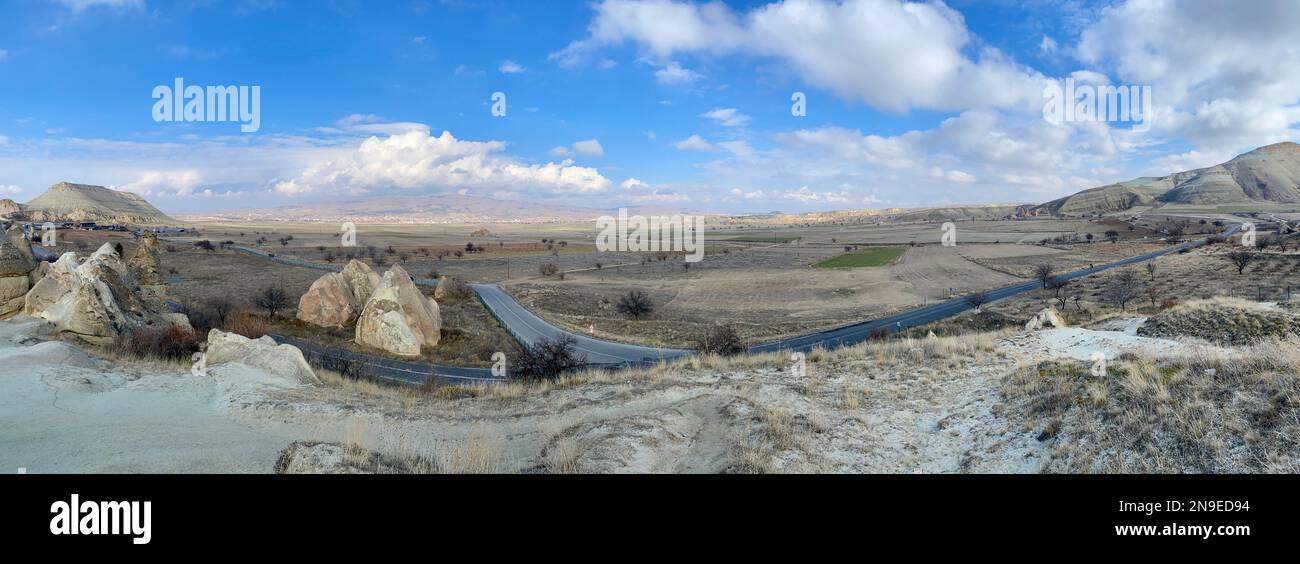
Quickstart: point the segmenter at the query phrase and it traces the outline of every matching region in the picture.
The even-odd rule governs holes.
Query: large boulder
[[[35,259],[31,246],[20,227],[12,225],[4,232],[4,236],[0,240],[0,318],[14,314],[24,307],[24,298],[31,285],[30,274],[37,269],[38,263]]]
[[[379,281],[378,275],[366,265],[354,259],[348,263],[341,273],[329,273],[316,280],[300,299],[296,315],[299,320],[322,327],[347,327],[356,321]]]
[[[61,332],[68,333],[94,343],[107,344],[116,336],[129,332],[144,326],[171,322],[162,315],[161,302],[142,300],[126,282],[126,267],[111,245],[107,243],[78,266],[74,255],[65,254],[29,294],[24,310],[29,314],[49,321]]]
[[[239,363],[259,370],[293,385],[305,385],[318,384],[319,380],[299,349],[289,344],[277,344],[270,336],[264,336],[258,339],[250,339],[238,334],[213,329],[208,333],[207,346],[204,358],[206,365],[211,368],[226,363]]]
[[[166,282],[161,270],[161,255],[157,238],[154,233],[145,233],[141,238],[133,256],[127,264],[129,271],[139,286],[155,291],[164,291]]]
[[[371,267],[353,258],[344,268],[341,273],[347,280],[354,299],[359,306],[363,307],[370,297],[373,291],[380,284],[380,277]]]
[[[366,304],[357,322],[355,341],[359,344],[405,357],[419,357],[423,348],[435,346],[440,341],[440,314],[436,301],[421,294],[408,273],[398,265],[394,265],[384,276]]]
[[[43,276],[33,284],[31,290],[26,294],[24,312],[34,316],[51,306],[64,295],[71,291],[76,269],[81,265],[75,252],[66,252],[46,269]]]

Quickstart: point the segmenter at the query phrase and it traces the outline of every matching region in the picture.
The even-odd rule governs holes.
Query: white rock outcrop
[[[308,385],[319,384],[319,380],[299,349],[289,344],[277,344],[270,336],[264,336],[258,339],[250,339],[238,334],[212,329],[208,334],[206,351],[204,359],[208,367],[212,368],[226,363],[238,363],[257,369],[290,385]]]
[[[1028,331],[1037,330],[1047,327],[1061,328],[1068,326],[1058,312],[1053,308],[1045,308],[1038,313],[1027,322],[1024,329]]]
[[[354,259],[348,263],[341,273],[329,273],[317,279],[300,299],[296,315],[297,319],[318,326],[344,328],[355,322],[379,282],[379,276],[368,266]]]
[[[111,244],[106,243],[80,265],[73,253],[64,254],[51,268],[49,273],[26,295],[24,312],[52,323],[58,331],[71,334],[91,342],[105,344],[117,336],[144,326],[171,322],[164,317],[161,301],[141,299],[128,284],[127,268]]]
[[[415,285],[407,272],[396,264],[385,274],[367,302],[357,321],[355,340],[358,344],[406,357],[419,357],[423,348],[437,345],[440,339],[440,318],[439,307],[434,299],[425,297]]]

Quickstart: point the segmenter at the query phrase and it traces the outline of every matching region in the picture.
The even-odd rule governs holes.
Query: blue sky
[[[572,2],[189,0],[8,0],[0,6],[0,196],[25,202],[59,180],[108,185],[141,193],[167,211],[202,211],[330,199],[454,193],[600,207],[653,204],[713,211],[782,211],[989,202],[1038,202],[1102,183],[1214,164],[1256,146],[1294,138],[1300,77],[1300,11],[1294,2],[1254,2],[1245,10],[1226,2],[1134,0],[1103,4],[1068,1],[911,3],[894,0],[799,0],[708,3],[662,0]],[[1156,93],[1152,130],[1140,133],[1115,123],[1048,124],[1042,117],[1042,87],[1069,77],[1096,84],[1149,84]],[[179,76],[192,85],[259,85],[261,129],[242,134],[237,124],[154,122],[151,91]],[[807,116],[791,116],[791,93],[807,95]],[[506,116],[492,116],[491,93],[506,93]]]

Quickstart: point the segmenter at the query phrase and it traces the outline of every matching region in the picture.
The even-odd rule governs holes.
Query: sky
[[[1045,201],[1089,187],[1216,164],[1258,146],[1300,138],[1300,1],[1133,0],[1099,3],[1068,0],[1002,1],[801,0],[708,2],[634,0],[482,2],[471,0],[229,0],[0,0],[0,197],[27,202],[58,181],[104,185],[141,194],[167,212],[198,212],[401,195],[461,194],[602,208],[650,204],[702,211],[761,212]],[[1148,129],[1127,122],[1046,120],[1044,92],[1068,78],[1081,84],[1146,87],[1153,93]],[[155,119],[155,89],[179,79],[196,86],[258,86],[258,129],[247,133],[236,123]]]

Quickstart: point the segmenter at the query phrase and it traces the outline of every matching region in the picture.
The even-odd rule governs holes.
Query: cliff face
[[[138,195],[97,186],[61,182],[51,187],[45,193],[20,207],[32,221],[92,221],[114,223],[149,224],[173,224],[177,223]]]
[[[0,218],[6,218],[22,210],[17,203],[10,199],[0,199]]]

